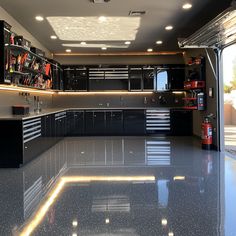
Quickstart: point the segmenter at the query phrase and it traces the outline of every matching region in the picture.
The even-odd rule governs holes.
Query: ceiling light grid
[[[139,17],[106,17],[103,22],[99,21],[99,17],[46,17],[49,23],[60,40],[71,41],[130,41],[135,40],[138,30],[140,26],[141,18]]]

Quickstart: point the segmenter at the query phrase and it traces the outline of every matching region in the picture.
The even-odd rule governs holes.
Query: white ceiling
[[[0,5],[33,35],[47,48],[54,53],[63,53],[68,46],[75,44],[79,45],[81,41],[86,41],[87,45],[83,47],[71,47],[73,53],[100,53],[102,49],[96,48],[96,44],[104,45],[108,45],[106,52],[145,52],[148,48],[152,48],[156,51],[169,51],[178,49],[177,42],[177,37],[184,37],[188,36],[212,18],[218,14],[230,5],[231,0],[189,0],[193,6],[191,10],[183,10],[182,6],[187,0],[111,0],[110,2],[102,4],[95,4],[88,0],[4,0],[0,0]],[[131,10],[142,10],[147,13],[138,19],[128,15]],[[99,16],[106,16],[108,20],[104,26],[96,22]],[[36,15],[44,16],[45,20],[39,23],[35,20]],[[165,31],[165,25],[174,25],[173,31]],[[131,40],[131,45],[123,47],[125,40]],[[60,37],[55,40],[50,39],[50,36],[56,34]],[[164,44],[160,45],[154,44],[158,40],[162,40]],[[74,31],[66,30],[74,26]],[[77,25],[76,25],[77,19],[81,19]],[[60,19],[55,23],[54,18]],[[72,34],[73,38],[68,34]],[[91,44],[91,49],[88,45]]]

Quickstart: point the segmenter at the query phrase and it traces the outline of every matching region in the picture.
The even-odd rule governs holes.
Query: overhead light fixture
[[[173,26],[171,25],[169,25],[165,27],[165,31],[166,29],[168,31],[173,29]]]
[[[104,16],[100,16],[98,19],[99,22],[104,22],[108,19]]]
[[[85,48],[100,48],[104,47],[109,48],[128,48],[128,45],[123,44],[109,43],[111,44],[97,43],[73,43],[75,44],[71,43],[73,44],[62,44],[62,46],[67,47]]]
[[[73,227],[77,227],[78,225],[78,223],[75,219],[72,223]]]
[[[36,20],[40,22],[44,20],[45,19],[41,16],[39,15],[35,17]]]
[[[192,4],[188,3],[186,3],[181,7],[185,10],[187,10],[192,8]]]
[[[111,0],[92,0],[93,3],[97,3],[98,4],[102,3],[106,3],[110,1]]]
[[[107,50],[107,47],[103,47],[100,49],[104,50]]]
[[[163,218],[161,221],[162,226],[166,226],[168,223],[167,219]]]
[[[148,52],[152,52],[154,50],[152,48],[148,48],[147,51]]]
[[[129,16],[137,16],[135,17],[143,15],[147,12],[142,10],[137,10],[135,11],[131,11],[129,12]]]
[[[163,41],[159,40],[155,42],[157,43],[156,44],[160,45],[163,44]]]
[[[57,39],[57,36],[55,35],[51,35],[50,38],[53,39]]]
[[[65,51],[69,53],[71,52],[71,49],[66,49]]]
[[[90,42],[101,41],[121,41],[122,43],[126,41],[131,41],[135,40],[138,31],[140,26],[141,21],[141,17],[127,17],[129,16],[123,17],[105,17],[106,19],[102,24],[103,28],[98,26],[99,22],[99,18],[100,18],[102,22],[104,18],[100,17],[93,17],[46,17],[49,23],[60,40],[67,41],[77,41],[81,42],[83,41],[87,42],[92,41]]]
[[[82,41],[84,42],[79,43],[82,45],[86,45],[86,42]]]
[[[130,45],[132,43],[130,41],[126,41],[125,44],[126,45]]]

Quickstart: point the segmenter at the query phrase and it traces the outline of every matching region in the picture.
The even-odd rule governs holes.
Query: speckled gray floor
[[[82,138],[68,138],[62,141],[32,162],[20,169],[0,169],[0,236],[17,235],[54,236],[177,236],[236,236],[236,203],[236,161],[214,151],[201,150],[199,140],[190,137],[84,137]],[[35,216],[39,216],[39,212],[54,198],[38,222]],[[52,197],[61,181],[67,179],[55,198]],[[97,179],[89,182],[81,181],[84,177]],[[112,177],[121,178],[118,180],[106,181]]]

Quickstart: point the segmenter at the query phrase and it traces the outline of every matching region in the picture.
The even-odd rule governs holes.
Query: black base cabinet
[[[146,121],[145,114],[145,110],[125,110],[123,111],[124,119],[124,134],[127,135],[143,135],[146,133],[145,129]]]
[[[106,126],[105,133],[108,135],[122,135],[123,133],[123,114],[122,110],[115,110],[111,111],[107,111],[106,114]]]
[[[71,110],[73,111],[67,111],[66,126],[66,136],[79,136],[84,134],[84,111],[80,111],[74,110],[75,111]]]
[[[185,110],[172,109],[170,114],[171,120],[171,135],[176,136],[191,136],[193,133],[192,128],[193,130],[192,112],[193,111]]]

